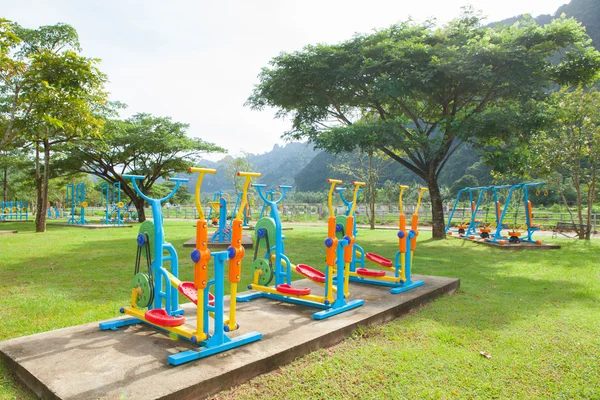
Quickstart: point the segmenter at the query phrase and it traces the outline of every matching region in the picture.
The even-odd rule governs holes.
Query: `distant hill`
[[[588,34],[592,40],[593,45],[600,50],[600,0],[572,0],[568,3],[558,8],[556,12],[552,15],[547,14],[538,16],[535,19],[538,24],[543,25],[550,23],[555,18],[560,17],[563,13],[568,17],[572,17],[578,20],[585,27]],[[523,15],[513,17],[494,23],[510,25],[522,19]]]
[[[281,146],[276,143],[271,151],[261,154],[252,154],[248,156],[248,160],[253,166],[253,170],[257,172],[261,172],[262,176],[256,181],[271,187],[279,185],[295,185],[294,178],[297,172],[303,169],[318,153],[313,146],[306,143],[294,142]],[[202,160],[200,164],[204,167],[217,169],[217,175],[207,175],[204,179],[202,189],[204,193],[222,190],[233,193],[234,189],[232,183],[227,181],[224,172],[224,167],[227,161],[232,156],[227,156],[216,162],[208,160]],[[178,174],[178,177],[186,177],[191,179],[187,185],[192,193],[195,187],[196,179],[187,174]]]

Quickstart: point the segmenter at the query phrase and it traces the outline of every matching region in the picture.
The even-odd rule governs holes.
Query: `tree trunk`
[[[43,174],[39,174],[39,168],[36,172],[38,184],[38,193],[36,213],[36,232],[46,232],[46,226],[48,202],[49,167],[50,157],[50,145],[46,139],[44,141],[44,169]],[[39,166],[39,159],[38,164]]]
[[[583,226],[584,221],[583,218],[582,208],[583,206],[582,201],[581,186],[579,176],[579,174],[574,174],[573,178],[573,182],[576,190],[577,198],[577,208],[578,224],[577,231],[579,239],[585,239],[585,230]]]
[[[135,206],[138,213],[138,222],[144,222],[146,219],[145,212],[144,208],[145,200],[137,196],[135,197],[137,198],[132,198],[132,200]]]
[[[444,219],[443,204],[437,180],[435,176],[430,176],[427,182],[428,187],[431,201],[432,213],[432,237],[435,239],[445,239],[446,237]]]
[[[371,230],[375,230],[375,210],[376,196],[375,183],[376,185],[375,177],[373,171],[373,154],[372,151],[369,155],[369,164],[368,177],[368,181],[370,196],[370,216],[369,221]]]
[[[8,167],[5,167],[3,173],[3,202],[5,202],[5,204],[8,200],[7,191],[7,173]]]

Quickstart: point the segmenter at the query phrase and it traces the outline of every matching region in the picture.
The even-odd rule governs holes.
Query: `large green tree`
[[[89,173],[111,183],[120,182],[122,190],[131,199],[137,210],[140,223],[145,220],[144,201],[134,190],[130,181],[123,178],[123,174],[145,175],[145,179],[137,184],[144,193],[148,193],[158,180],[165,179],[174,173],[186,171],[189,166],[197,164],[204,154],[226,151],[222,148],[198,138],[192,138],[187,135],[188,124],[172,121],[170,117],[157,117],[147,114],[141,113],[124,120],[107,120],[102,133],[102,137],[87,141],[86,145],[71,146],[59,164],[63,173],[74,172]]]
[[[357,35],[352,39],[339,44],[307,46],[301,51],[279,54],[259,75],[259,82],[247,103],[255,109],[275,107],[279,117],[291,116],[292,128],[285,136],[296,139],[307,138],[319,147],[335,153],[353,151],[357,148],[379,150],[414,173],[426,182],[431,197],[433,220],[433,237],[445,238],[442,200],[437,180],[451,155],[467,141],[481,146],[481,141],[522,134],[538,126],[546,120],[537,113],[536,101],[542,101],[553,83],[577,82],[591,79],[600,66],[600,57],[590,45],[584,30],[576,21],[562,18],[544,27],[538,26],[530,19],[511,26],[485,27],[478,16],[468,9],[461,17],[439,28],[429,23],[416,24],[410,21],[368,34]]]
[[[104,88],[106,77],[96,67],[100,61],[81,56],[77,32],[69,25],[59,24],[30,29],[4,21],[0,27],[1,36],[18,39],[9,41],[10,51],[1,51],[2,63],[2,84],[0,88],[0,109],[3,131],[0,146],[5,146],[17,138],[34,144],[35,156],[35,175],[37,188],[36,211],[36,232],[45,232],[46,223],[51,157],[56,148],[80,138],[92,137],[99,134],[102,122],[97,116],[108,96]]]

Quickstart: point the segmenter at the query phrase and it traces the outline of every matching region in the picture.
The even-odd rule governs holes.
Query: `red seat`
[[[178,290],[195,304],[197,305],[198,296],[197,295],[197,290],[193,282],[181,282],[179,286],[178,285]],[[209,292],[209,305],[214,307],[214,295]]]
[[[297,272],[316,282],[324,283],[326,278],[325,274],[318,270],[314,269],[314,268],[304,264],[298,264],[296,267],[296,272]]]
[[[303,296],[304,295],[308,295],[312,292],[310,288],[295,288],[287,284],[281,284],[276,287],[276,291],[283,293],[293,295]]]
[[[381,256],[374,253],[366,253],[366,258],[369,260],[379,264],[385,267],[392,267],[392,261],[386,258]]]
[[[147,311],[144,316],[147,321],[160,326],[171,327],[179,326],[184,324],[185,318],[183,315],[179,316],[169,316],[165,309],[158,308]]]
[[[359,268],[355,270],[358,275],[360,275],[378,277],[385,276],[385,271],[377,270],[371,270],[363,268]]]

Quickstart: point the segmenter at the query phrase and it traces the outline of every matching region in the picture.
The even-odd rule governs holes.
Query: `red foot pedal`
[[[197,290],[193,282],[181,282],[179,286],[178,285],[178,290],[195,304],[197,305],[197,301],[198,299],[197,294]],[[209,293],[209,305],[214,307],[214,295],[211,293]]]
[[[324,283],[325,281],[325,274],[307,265],[303,264],[298,264],[296,267],[296,271],[312,280],[317,282]]]
[[[283,293],[293,295],[297,295],[301,296],[304,295],[308,295],[312,292],[310,288],[294,288],[287,284],[281,284],[276,287],[276,291]]]
[[[359,268],[355,270],[358,275],[360,275],[378,277],[385,276],[385,271],[375,270],[371,270],[363,268]]]
[[[185,321],[185,316],[171,316],[163,309],[153,309],[145,312],[145,319],[149,322],[161,326],[171,327],[183,325]]]
[[[381,256],[374,253],[366,253],[366,258],[369,260],[379,264],[385,267],[392,267],[392,261],[386,258]]]

